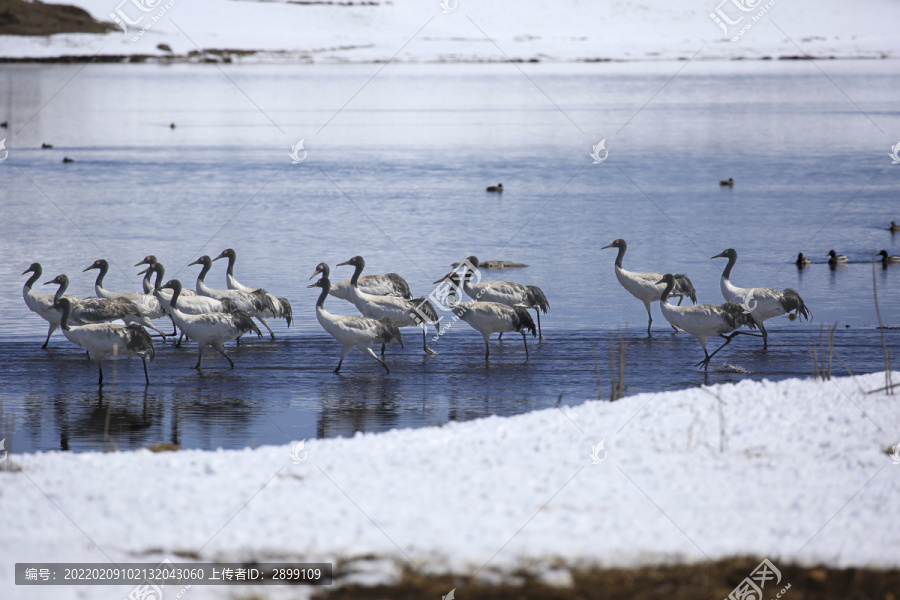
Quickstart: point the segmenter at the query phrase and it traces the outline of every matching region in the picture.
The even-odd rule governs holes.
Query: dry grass
[[[596,568],[571,571],[573,582],[571,587],[554,587],[541,583],[534,574],[523,572],[514,573],[517,583],[501,584],[484,584],[448,575],[428,576],[407,570],[398,584],[369,587],[345,586],[315,590],[314,597],[318,600],[408,600],[439,599],[455,587],[455,597],[483,600],[646,600],[664,598],[668,600],[724,599],[761,562],[760,558],[741,557],[693,565],[658,566],[635,569],[608,569]],[[764,598],[774,597],[787,583],[791,586],[782,597],[786,600],[897,600],[896,594],[900,587],[900,570],[882,571],[867,569],[834,569],[823,567],[802,567],[776,564],[783,574],[779,586],[769,583],[764,590]]]

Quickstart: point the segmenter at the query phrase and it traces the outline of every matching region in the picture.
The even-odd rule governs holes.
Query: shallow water
[[[609,394],[607,350],[623,326],[628,345],[626,380],[629,393],[680,388],[706,381],[693,365],[703,354],[696,339],[672,332],[654,306],[654,335],[647,339],[645,308],[618,285],[613,274],[614,251],[600,248],[619,236],[629,242],[625,268],[688,273],[702,302],[721,303],[717,280],[725,261],[708,259],[728,246],[741,253],[731,279],[738,285],[795,288],[813,311],[814,323],[769,320],[770,350],[758,353],[759,340],[739,338],[715,358],[707,382],[809,375],[807,339],[836,321],[838,354],[855,373],[883,368],[868,259],[881,248],[900,254],[900,237],[885,230],[890,219],[900,220],[900,169],[887,156],[900,123],[895,105],[900,69],[894,61],[846,62],[812,64],[806,62],[521,65],[529,80],[513,65],[389,65],[365,86],[380,66],[223,66],[228,78],[214,66],[85,65],[5,66],[0,76],[0,120],[8,120],[7,159],[1,164],[0,321],[2,428],[13,450],[131,448],[165,440],[196,448],[241,447],[521,412],[597,398],[597,369]],[[20,274],[34,260],[44,264],[44,282],[65,271],[72,281],[70,294],[92,295],[93,272],[80,271],[102,255],[114,264],[104,284],[113,291],[138,290],[135,262],[152,252],[187,285],[199,269],[183,266],[205,252],[214,256],[227,246],[238,250],[237,278],[292,300],[296,324],[272,323],[279,339],[251,341],[234,351],[235,371],[211,353],[201,375],[192,370],[197,348],[161,345],[145,390],[139,359],[111,360],[101,398],[93,366],[58,333],[40,350],[47,325],[23,305]],[[485,367],[480,336],[462,322],[433,345],[440,355],[423,357],[414,328],[405,330],[406,350],[389,349],[390,376],[368,357],[351,353],[339,377],[331,373],[341,349],[314,321],[316,291],[305,288],[317,262],[335,265],[357,254],[366,256],[368,273],[400,272],[418,295],[466,255],[528,263],[528,269],[485,272],[485,277],[542,286],[552,311],[541,318],[547,341],[532,344],[526,364],[520,338],[493,344],[491,366]],[[899,266],[876,272],[883,321],[900,326]],[[856,262],[831,271],[823,254],[833,247]],[[587,153],[604,137],[610,158],[595,166]],[[819,263],[799,272],[792,262],[801,249]],[[302,137],[308,156],[292,165],[289,150]],[[207,282],[224,288],[224,265],[219,262]],[[354,315],[351,305],[330,298],[328,310]],[[498,181],[505,185],[502,197],[482,191]],[[897,330],[888,330],[887,343],[898,356]],[[350,267],[339,267],[332,279],[350,276]],[[717,184],[729,176],[737,182],[731,190]]]

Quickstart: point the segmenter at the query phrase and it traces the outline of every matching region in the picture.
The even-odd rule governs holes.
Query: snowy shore
[[[66,57],[149,60],[332,63],[397,61],[401,62],[606,61],[712,59],[859,58],[895,58],[900,56],[900,40],[894,31],[900,19],[900,4],[886,0],[865,0],[857,3],[772,0],[711,0],[686,4],[659,0],[597,2],[566,0],[550,3],[532,0],[471,2],[464,0],[341,2],[305,2],[238,0],[124,0],[66,0],[88,11],[96,20],[121,25],[121,29],[105,34],[59,34],[46,37],[0,36],[0,59],[52,59]]]
[[[286,446],[215,452],[47,453],[8,456],[7,460],[22,471],[0,471],[0,596],[23,598],[110,598],[108,587],[14,587],[14,562],[46,561],[145,562],[190,555],[201,561],[278,560],[334,562],[369,555],[429,571],[489,574],[527,564],[591,564],[623,566],[680,561],[691,562],[745,554],[765,556],[774,562],[900,568],[900,468],[886,450],[900,441],[900,418],[896,396],[865,392],[884,386],[884,373],[823,381],[751,382],[631,396],[614,403],[592,401],[505,418],[495,417],[437,427],[307,442],[302,450]],[[228,588],[193,587],[191,598],[223,598]],[[381,579],[397,570],[375,562]]]

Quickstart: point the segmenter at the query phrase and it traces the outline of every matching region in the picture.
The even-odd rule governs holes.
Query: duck
[[[875,256],[880,256],[883,265],[894,264],[900,263],[900,256],[896,255],[888,255],[888,252],[886,250],[882,250]]]
[[[804,268],[813,262],[801,252],[796,259],[795,264],[799,268]]]
[[[734,182],[733,178],[729,178],[729,179],[720,181],[720,186],[725,186],[730,187],[730,188],[734,186]]]
[[[830,257],[828,263],[831,266],[835,266],[841,264],[845,264],[849,262],[849,259],[847,255],[842,255],[836,254],[835,250],[832,249],[825,255]]]
[[[888,230],[894,233],[900,232],[900,224],[894,223],[896,222],[892,220]]]
[[[503,187],[502,183],[498,183],[498,185],[496,186],[488,186],[486,189],[487,192],[502,193],[503,191]]]

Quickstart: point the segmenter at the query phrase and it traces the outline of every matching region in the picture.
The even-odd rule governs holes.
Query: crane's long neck
[[[70,328],[68,323],[68,319],[70,314],[71,306],[71,302],[61,302],[61,310],[60,327],[64,330],[69,330]]]
[[[666,283],[666,286],[661,294],[660,300],[662,304],[666,304],[668,297],[673,290],[675,284],[675,280],[673,279]]]
[[[325,300],[329,293],[331,287],[330,283],[331,282],[327,280],[327,276],[323,276],[327,281],[323,282],[322,291],[316,303],[316,308],[324,309],[324,304]]]
[[[148,294],[152,292],[153,288],[150,280],[153,274],[153,269],[148,269],[144,275],[144,277],[142,280],[142,285],[144,292]]]
[[[177,309],[177,300],[181,292],[181,286],[173,286],[173,294],[170,303],[170,307],[173,309]]]
[[[618,247],[618,253],[615,262],[615,266],[620,269],[623,269],[623,258],[625,254],[627,247],[623,245]]]
[[[230,254],[226,257],[228,258],[228,262],[226,271],[226,275],[233,278],[234,276],[233,274],[234,264],[236,260],[236,255]]]
[[[162,264],[158,263],[157,262],[154,269],[156,273],[156,277],[155,288],[158,289],[161,287],[163,278],[165,273],[165,270]]]
[[[722,278],[726,280],[730,280],[731,271],[733,267],[736,262],[736,256],[728,256],[728,262],[722,273]]]
[[[205,277],[211,268],[211,262],[205,262],[200,264],[202,264],[202,268],[197,278],[198,282],[202,282],[205,283]]]
[[[98,268],[99,270],[95,283],[95,291],[103,288],[103,280],[108,271],[108,265],[102,262]],[[97,295],[99,296],[101,295],[98,290]]]
[[[58,302],[61,297],[62,297],[68,286],[69,282],[67,278],[63,278],[60,283],[57,291],[54,296],[54,303]]]
[[[365,265],[362,263],[357,263],[354,273],[351,279],[351,286],[357,287],[358,283],[359,276],[360,276],[363,270]]]
[[[39,279],[42,274],[42,269],[38,266],[31,276],[25,283],[25,289],[30,290],[35,282]]]

